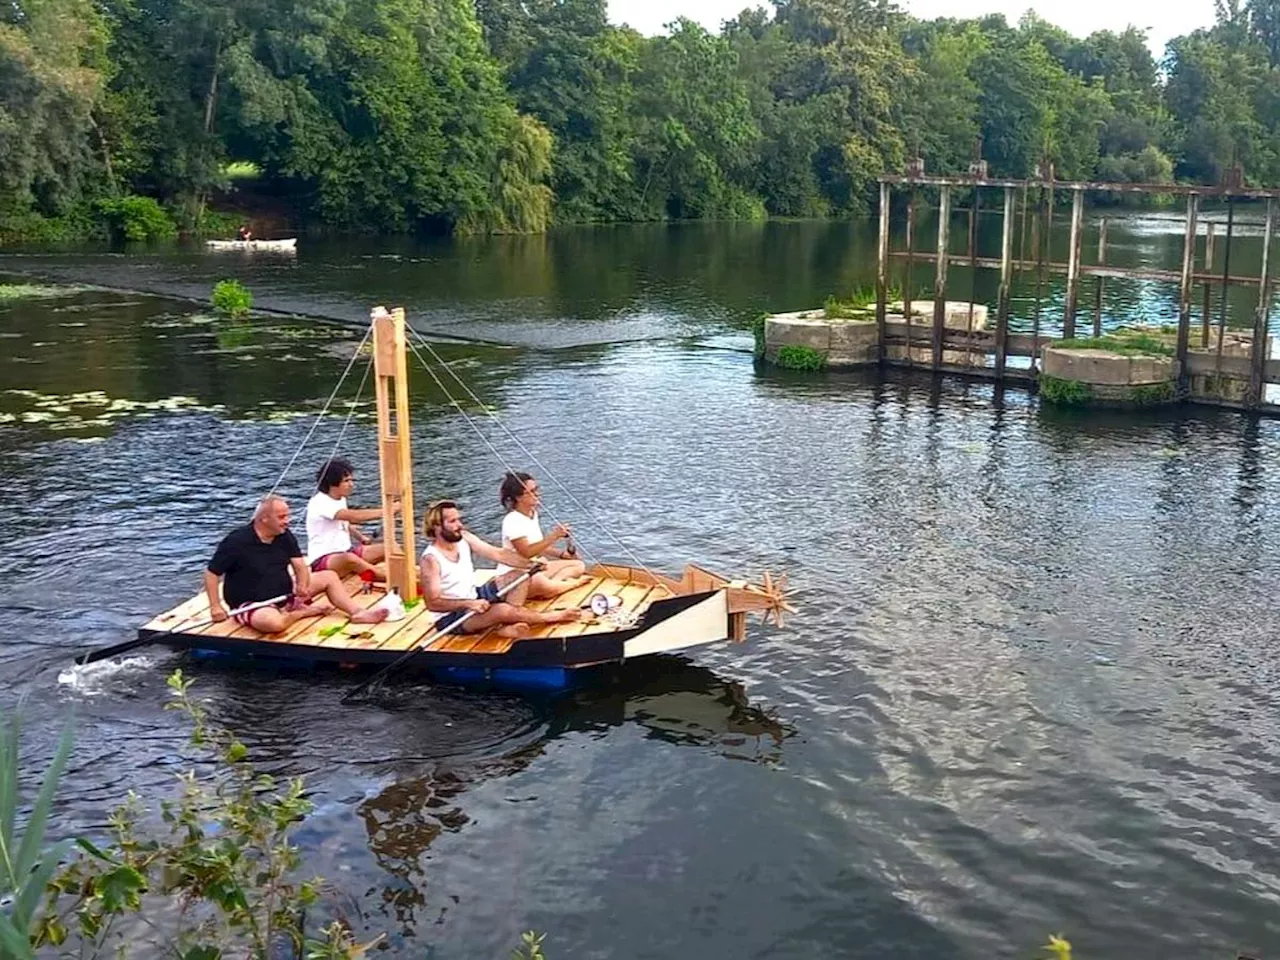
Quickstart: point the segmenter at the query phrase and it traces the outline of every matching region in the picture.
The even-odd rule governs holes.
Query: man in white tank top
[[[519,637],[527,634],[533,625],[577,621],[581,616],[580,610],[536,611],[524,607],[529,581],[524,578],[500,598],[498,594],[506,585],[524,577],[536,564],[515,551],[491,545],[465,529],[460,510],[455,502],[444,500],[430,504],[423,521],[424,534],[430,541],[421,558],[421,575],[424,598],[428,610],[437,615],[436,628],[442,630],[471,613],[456,629],[462,633],[480,633],[497,626],[499,636]],[[476,587],[473,554],[495,563],[502,563],[512,568],[510,572],[493,578],[480,587]]]

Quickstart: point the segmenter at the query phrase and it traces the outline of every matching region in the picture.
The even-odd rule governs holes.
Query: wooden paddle
[[[212,618],[193,624],[180,624],[176,627],[147,636],[86,653],[75,659],[75,665],[84,665],[96,662],[148,645],[180,630],[191,630],[200,629],[215,622]],[[257,609],[285,602],[290,596],[286,594],[266,600],[246,604],[229,611],[228,618]]]
[[[368,680],[362,683],[342,697],[340,703],[345,703],[381,683],[394,669],[410,660],[424,649],[421,644],[424,639],[430,638],[433,642],[441,637],[453,632],[475,614],[474,610],[468,612],[439,631],[427,633],[418,639],[406,652],[381,670]],[[526,570],[521,576],[515,579],[497,592],[499,600],[520,583],[544,569],[545,564],[534,560],[534,565]]]

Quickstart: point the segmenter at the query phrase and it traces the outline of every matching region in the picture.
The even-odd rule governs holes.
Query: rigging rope
[[[338,381],[312,425],[307,434],[272,487],[267,496],[274,495],[309,442],[342,386],[360,354],[372,334],[372,324],[363,337]]]
[[[468,395],[503,431],[543,474],[553,481],[578,508],[610,539],[616,544],[643,570],[657,581],[656,575],[643,561],[600,520],[585,507],[576,497],[523,443],[442,359],[422,334],[406,324],[406,329],[410,331],[439,364],[443,366]],[[461,406],[431,372],[444,393],[462,413]],[[482,439],[506,466],[507,462],[481,432]],[[414,347],[414,353],[426,367],[425,361]]]
[[[460,402],[452,396],[433,368],[425,359],[412,340],[406,338],[406,343],[445,396],[458,411],[469,426],[502,464],[508,473],[517,473],[514,467],[488,438],[462,406]],[[592,565],[599,565],[597,559],[582,544],[577,544],[577,548]],[[543,508],[554,524],[560,522],[555,514],[543,504]],[[432,350],[438,363],[447,368],[447,364]],[[411,329],[407,324],[406,329]]]

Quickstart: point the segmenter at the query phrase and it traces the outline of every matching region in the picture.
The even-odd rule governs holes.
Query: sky
[[[1167,40],[1213,23],[1213,0],[1074,0],[1070,2],[1032,3],[1027,0],[898,0],[899,5],[912,15],[925,19],[947,16],[961,18],[1001,12],[1014,24],[1029,7],[1044,19],[1080,37],[1101,29],[1120,31],[1130,24],[1148,30],[1149,44],[1157,57],[1162,57]],[[646,35],[664,32],[664,25],[682,15],[699,22],[712,31],[718,31],[723,20],[732,19],[745,7],[759,5],[772,9],[765,0],[609,0],[610,19],[617,24],[627,24]]]

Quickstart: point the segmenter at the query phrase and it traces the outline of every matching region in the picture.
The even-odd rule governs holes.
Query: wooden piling
[[[973,194],[969,217],[969,233],[968,238],[970,269],[970,291],[967,316],[966,329],[966,334],[972,334],[976,293],[977,259],[977,238],[978,216],[980,205],[980,191],[976,184],[973,188]]]
[[[998,382],[1004,378],[1007,355],[1007,342],[1012,266],[1011,262],[1015,208],[1015,192],[1013,187],[1006,187],[1004,193],[1004,210],[1002,224],[1002,246],[999,290],[997,308],[995,347],[995,376]]]
[[[948,262],[949,224],[951,195],[949,186],[942,186],[940,192],[940,201],[933,308],[932,353],[932,366],[935,371],[941,368],[946,314],[946,282]]]
[[[905,360],[908,367],[913,363],[911,351],[913,335],[912,320],[913,309],[912,296],[914,250],[915,207],[917,195],[917,190],[913,187],[909,195],[907,207],[905,275],[903,282],[903,310],[906,333],[906,341]]]
[[[1033,235],[1033,244],[1036,254],[1036,268],[1032,339],[1033,346],[1031,356],[1030,368],[1033,374],[1037,371],[1038,344],[1040,335],[1042,302],[1042,292],[1046,253],[1051,237],[1053,192],[1052,185],[1047,188],[1041,186],[1041,194],[1044,201],[1042,210],[1038,210],[1032,229]],[[1042,217],[1044,222],[1044,231],[1039,230]]]
[[[1263,377],[1267,351],[1270,292],[1270,245],[1275,226],[1275,199],[1268,199],[1259,278],[1259,298],[1255,316],[1250,356],[1251,364],[1251,373],[1247,405],[1251,408],[1256,408],[1262,400],[1263,390]]]
[[[1191,310],[1191,303],[1194,287],[1195,242],[1198,231],[1197,225],[1199,197],[1192,192],[1187,199],[1182,270],[1179,293],[1179,314],[1176,344],[1176,357],[1179,368],[1179,383],[1185,389],[1188,380],[1187,367]]]
[[[881,363],[887,357],[886,328],[886,311],[889,241],[890,190],[888,183],[882,182],[880,186],[880,199],[876,294],[876,329],[879,357]]]
[[[1066,299],[1063,322],[1063,337],[1069,339],[1074,337],[1079,283],[1080,251],[1084,193],[1081,189],[1073,189],[1072,212],[1069,240]]]
[[[1206,279],[1203,285],[1203,297],[1201,343],[1202,348],[1208,348],[1210,336],[1210,321],[1212,282]],[[1207,221],[1204,252],[1203,272],[1206,276],[1211,273],[1214,256],[1214,240],[1215,226],[1212,221]]]
[[[1224,241],[1224,261],[1222,286],[1219,315],[1219,331],[1215,362],[1217,372],[1221,373],[1221,363],[1223,352],[1229,295],[1229,287],[1231,251],[1231,244],[1234,222],[1234,198],[1228,196],[1228,216]]]
[[[1093,336],[1097,338],[1102,336],[1102,318],[1105,283],[1105,277],[1100,276],[1096,277],[1093,329]],[[1100,226],[1097,261],[1097,265],[1101,267],[1105,265],[1107,228],[1107,221],[1105,217],[1101,222]]]

